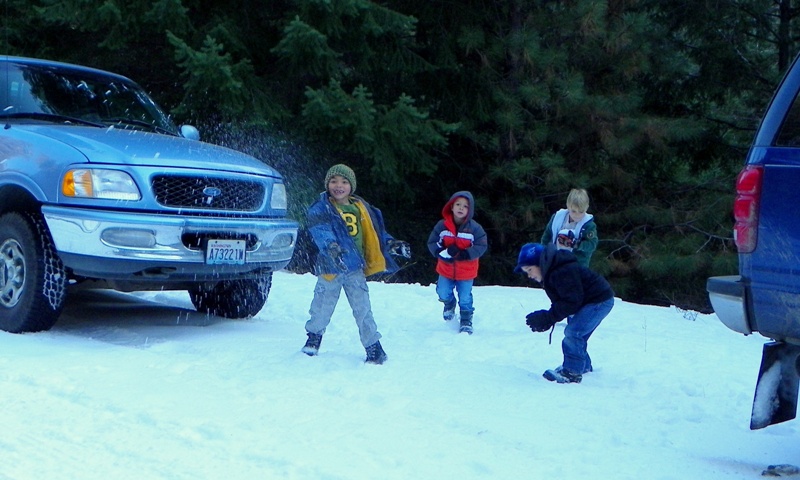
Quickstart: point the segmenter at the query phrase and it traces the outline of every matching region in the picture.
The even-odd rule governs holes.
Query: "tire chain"
[[[29,218],[36,231],[36,233],[41,242],[43,254],[43,262],[45,270],[43,288],[43,293],[53,311],[57,311],[62,305],[66,296],[66,289],[67,281],[63,264],[55,251],[53,241],[41,215],[33,214],[29,214]]]

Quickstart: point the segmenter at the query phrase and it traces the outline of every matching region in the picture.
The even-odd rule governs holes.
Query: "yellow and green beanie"
[[[351,185],[351,194],[355,192],[356,188],[356,177],[354,171],[349,167],[343,164],[338,164],[331,167],[328,171],[325,177],[324,186],[327,192],[329,182],[332,177],[338,175],[343,177],[347,179]]]

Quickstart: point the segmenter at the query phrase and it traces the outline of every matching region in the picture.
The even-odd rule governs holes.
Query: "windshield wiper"
[[[160,133],[176,136],[176,133],[162,127],[140,120],[122,117],[116,118],[109,118],[102,120],[107,124],[113,125],[114,124],[119,124],[135,126],[146,128]]]
[[[0,118],[6,119],[31,119],[42,120],[57,123],[70,123],[91,126],[101,128],[106,128],[103,124],[86,120],[79,118],[62,115],[38,112],[19,112],[17,113],[8,113],[0,114]]]

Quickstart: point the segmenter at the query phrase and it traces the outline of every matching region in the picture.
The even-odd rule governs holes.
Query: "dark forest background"
[[[280,169],[290,190],[292,215],[302,223],[305,209],[323,189],[323,174],[331,164],[343,162],[356,169],[359,194],[383,210],[390,233],[411,243],[415,256],[390,281],[431,283],[436,277],[424,243],[450,194],[469,189],[476,197],[477,219],[489,234],[490,247],[476,284],[524,285],[527,281],[511,273],[520,245],[539,239],[552,212],[563,207],[570,188],[587,188],[601,241],[590,266],[607,277],[623,300],[709,312],[704,282],[708,276],[736,273],[738,259],[732,237],[732,203],[735,178],[765,107],[797,51],[798,8],[791,0],[569,0],[383,0],[123,0],[3,0],[0,53],[72,62],[121,73],[143,85],[177,122],[198,125],[205,140],[245,151]],[[305,249],[299,249],[292,268],[303,270]]]

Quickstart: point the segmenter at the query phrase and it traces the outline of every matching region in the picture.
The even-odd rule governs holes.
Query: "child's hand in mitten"
[[[548,312],[544,310],[540,310],[535,312],[529,313],[526,317],[526,323],[533,332],[545,332],[551,328],[556,324],[552,320]]]
[[[402,257],[407,259],[411,259],[411,248],[409,243],[404,241],[396,240],[391,240],[388,244],[388,250],[390,255]]]
[[[335,242],[331,242],[328,246],[328,253],[331,257],[335,259],[341,256],[343,252],[339,244]]]

